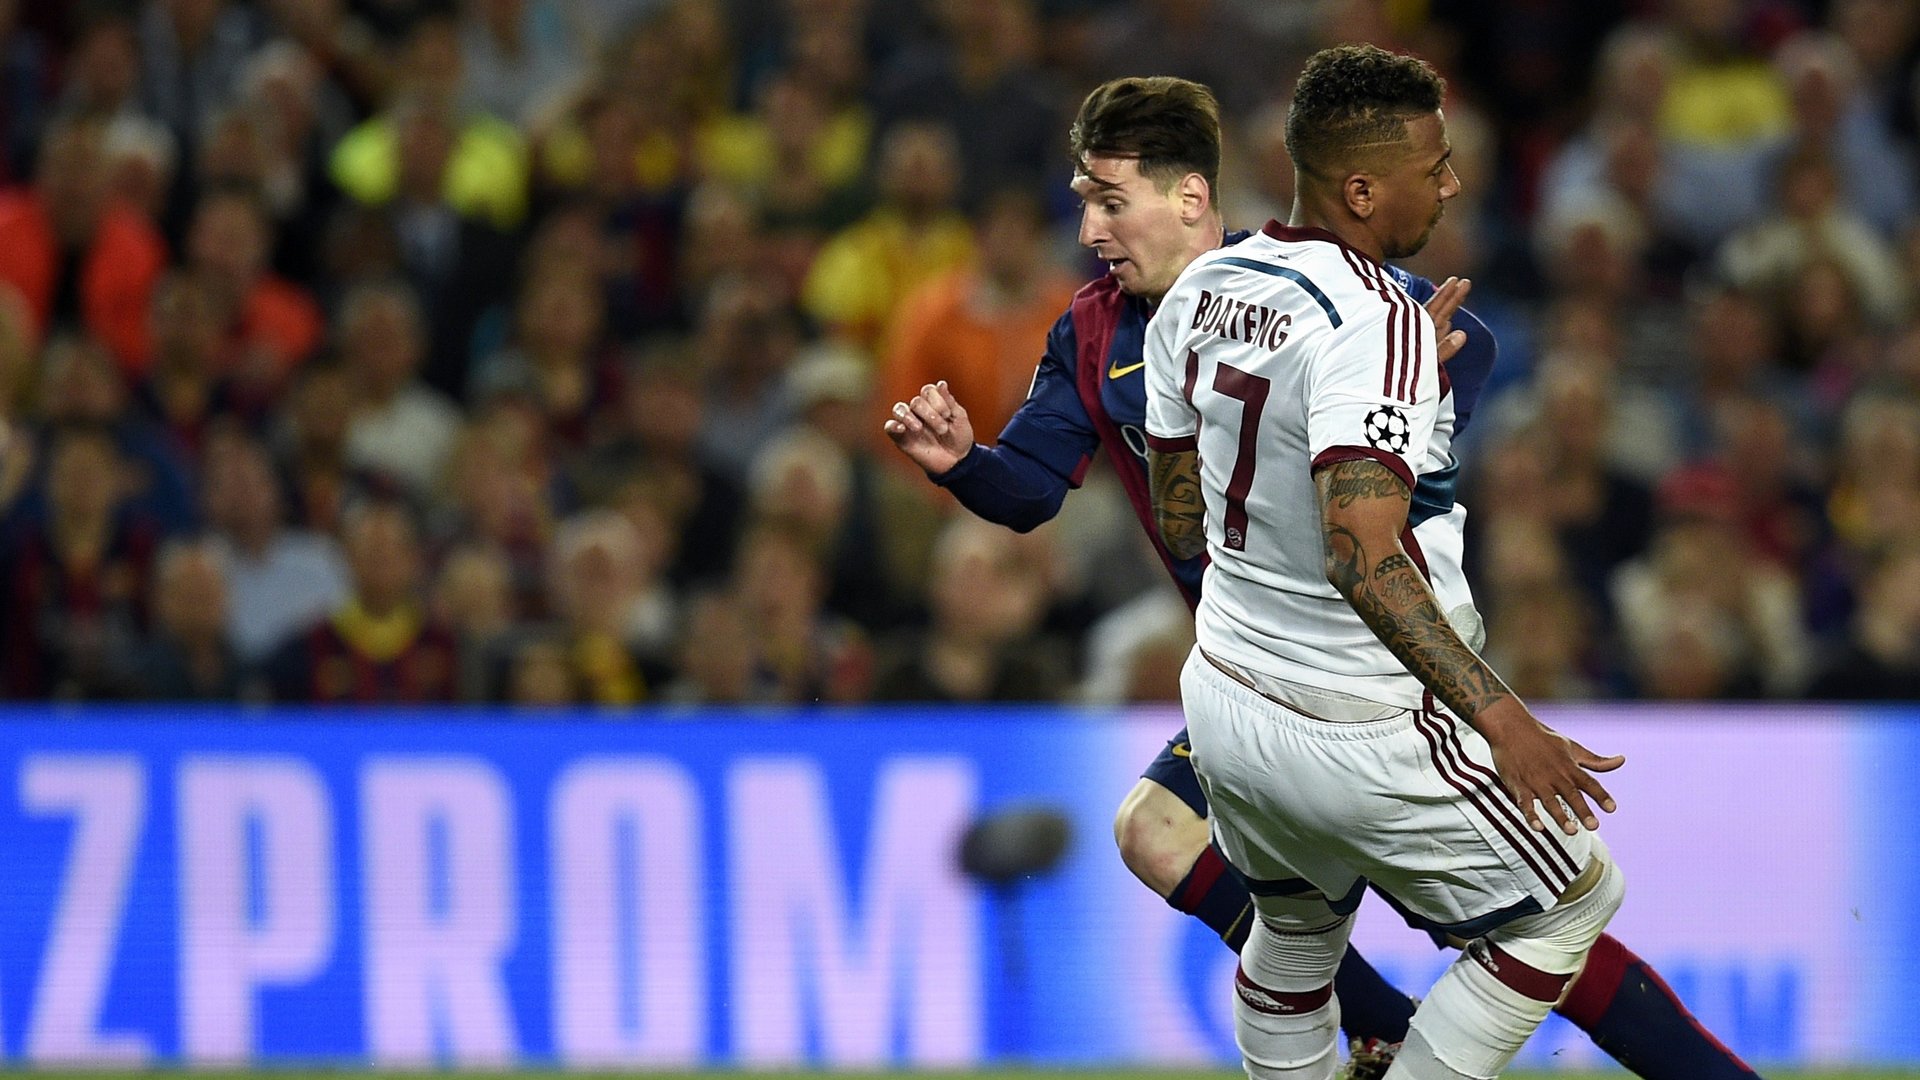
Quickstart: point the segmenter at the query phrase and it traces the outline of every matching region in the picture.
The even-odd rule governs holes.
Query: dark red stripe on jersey
[[[1467,953],[1501,983],[1532,1000],[1549,1003],[1557,1002],[1571,975],[1546,972],[1520,961],[1491,941],[1481,938],[1470,943]]]
[[[1570,886],[1579,875],[1579,868],[1549,833],[1533,829],[1516,803],[1507,793],[1496,773],[1476,766],[1466,754],[1464,746],[1450,723],[1443,722],[1429,692],[1426,696],[1425,710],[1441,737],[1441,748],[1462,779],[1487,795],[1492,805],[1526,842],[1526,848],[1516,847],[1525,858],[1529,847],[1534,855],[1527,862],[1539,873],[1538,857],[1552,872],[1552,876],[1540,875],[1542,880],[1558,894]]]
[[[1411,402],[1408,393],[1408,380],[1412,354],[1419,324],[1417,313],[1410,309],[1409,299],[1399,289],[1390,289],[1389,293],[1402,316],[1397,391],[1395,396],[1401,400]]]
[[[1523,810],[1507,795],[1496,771],[1471,759],[1456,732],[1448,731],[1449,746],[1456,754],[1461,767],[1470,779],[1475,777],[1496,793],[1496,800],[1503,809],[1509,809],[1542,856],[1567,872],[1569,883],[1581,872],[1580,865],[1566,849],[1555,825],[1544,831],[1534,829],[1526,823]]]
[[[1389,307],[1385,330],[1386,342],[1386,362],[1383,383],[1383,395],[1398,397],[1395,391],[1395,376],[1400,371],[1403,360],[1402,351],[1403,337],[1400,322],[1401,310],[1389,295],[1382,291],[1380,296]]]
[[[1197,383],[1199,357],[1196,350],[1189,349],[1187,354],[1182,392],[1183,399],[1192,407],[1194,390]]]
[[[1314,991],[1302,992],[1280,992],[1263,987],[1251,980],[1242,967],[1236,970],[1235,988],[1239,999],[1254,1011],[1273,1016],[1299,1015],[1316,1011],[1326,1005],[1332,998],[1333,988],[1331,983]]]
[[[1407,345],[1418,323],[1417,314],[1406,310],[1403,302],[1409,301],[1404,292],[1387,281],[1379,267],[1363,255],[1341,244],[1341,253],[1364,287],[1389,306],[1386,330],[1386,357],[1382,393],[1400,400],[1407,400]]]
[[[1541,864],[1515,834],[1512,823],[1497,815],[1487,802],[1486,793],[1456,772],[1445,750],[1445,732],[1438,720],[1429,710],[1422,708],[1414,711],[1414,724],[1428,745],[1430,760],[1443,780],[1462,795],[1503,838],[1540,881],[1557,894],[1564,891],[1572,882],[1563,875],[1549,873],[1549,868]],[[1523,823],[1519,830],[1527,831]]]
[[[1380,291],[1367,271],[1362,261],[1349,249],[1342,246],[1341,253],[1351,269],[1356,273],[1365,288],[1369,291],[1378,294]]]
[[[1412,371],[1407,401],[1410,405],[1416,401],[1418,393],[1418,385],[1424,354],[1424,347],[1427,341],[1427,336],[1424,332],[1425,327],[1419,318],[1419,311],[1414,311],[1415,328]],[[1412,302],[1410,294],[1407,299]]]
[[[1415,482],[1411,469],[1401,457],[1370,447],[1337,446],[1327,448],[1315,456],[1310,466],[1310,474],[1316,474],[1322,469],[1341,462],[1363,460],[1374,460],[1387,468],[1403,481],[1411,492]]]
[[[1160,437],[1149,433],[1145,436],[1148,447],[1157,453],[1178,453],[1197,450],[1197,435],[1191,435],[1172,437]]]
[[[1398,293],[1407,315],[1407,350],[1403,355],[1401,394],[1403,400],[1412,403],[1417,395],[1417,384],[1412,373],[1418,369],[1419,363],[1420,340],[1422,327],[1416,306],[1403,290]]]

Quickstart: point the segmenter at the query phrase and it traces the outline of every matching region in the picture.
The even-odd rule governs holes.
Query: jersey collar
[[[1382,264],[1371,256],[1347,243],[1331,231],[1316,227],[1299,227],[1283,224],[1271,218],[1261,230],[1267,235],[1282,242],[1320,241],[1333,243],[1377,266]]]

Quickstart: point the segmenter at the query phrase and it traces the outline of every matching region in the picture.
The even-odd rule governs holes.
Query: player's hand
[[[1538,809],[1544,804],[1548,818],[1572,836],[1583,825],[1596,831],[1600,823],[1586,800],[1589,795],[1608,813],[1616,811],[1617,803],[1592,773],[1609,772],[1624,764],[1624,756],[1601,757],[1577,742],[1550,729],[1532,716],[1516,698],[1506,697],[1481,712],[1474,722],[1492,747],[1495,769],[1508,792],[1522,809],[1530,826],[1538,832],[1548,828]]]
[[[1463,347],[1467,339],[1465,331],[1451,329],[1451,319],[1463,304],[1472,286],[1470,279],[1450,277],[1436,289],[1425,306],[1435,325],[1439,363],[1444,364]]]
[[[909,402],[896,402],[882,428],[896,446],[927,473],[938,476],[952,469],[972,448],[974,440],[973,430],[965,410],[954,397],[944,380],[936,384],[928,384]]]

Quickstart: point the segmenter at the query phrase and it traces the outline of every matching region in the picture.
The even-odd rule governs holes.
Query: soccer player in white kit
[[[1614,802],[1590,772],[1619,767],[1544,727],[1461,639],[1446,612],[1472,609],[1461,566],[1463,510],[1452,502],[1451,405],[1430,319],[1380,265],[1420,250],[1459,184],[1448,161],[1440,79],[1424,62],[1362,45],[1318,52],[1301,73],[1287,127],[1298,190],[1291,221],[1193,261],[1163,301],[1147,330],[1148,428],[1156,518],[1176,556],[1211,555],[1196,619],[1198,643],[1181,677],[1195,767],[1208,793],[1219,847],[1249,882],[1259,914],[1236,976],[1236,1035],[1250,1076],[1326,1080],[1334,1074],[1338,1009],[1330,984],[1368,880],[1424,923],[1471,942],[1422,1003],[1389,1080],[1497,1076],[1553,1006],[1623,897],[1623,881],[1597,834],[1589,794],[1611,812]]]

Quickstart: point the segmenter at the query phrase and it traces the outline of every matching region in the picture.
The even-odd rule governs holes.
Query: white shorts
[[[1489,745],[1472,727],[1440,709],[1408,710],[1233,669],[1240,682],[1195,647],[1182,671],[1182,690],[1194,766],[1210,803],[1214,835],[1227,860],[1246,877],[1255,896],[1321,892],[1338,912],[1352,911],[1370,880],[1417,924],[1471,939],[1511,919],[1550,908],[1592,858],[1596,841],[1591,833],[1535,832],[1495,777]]]

